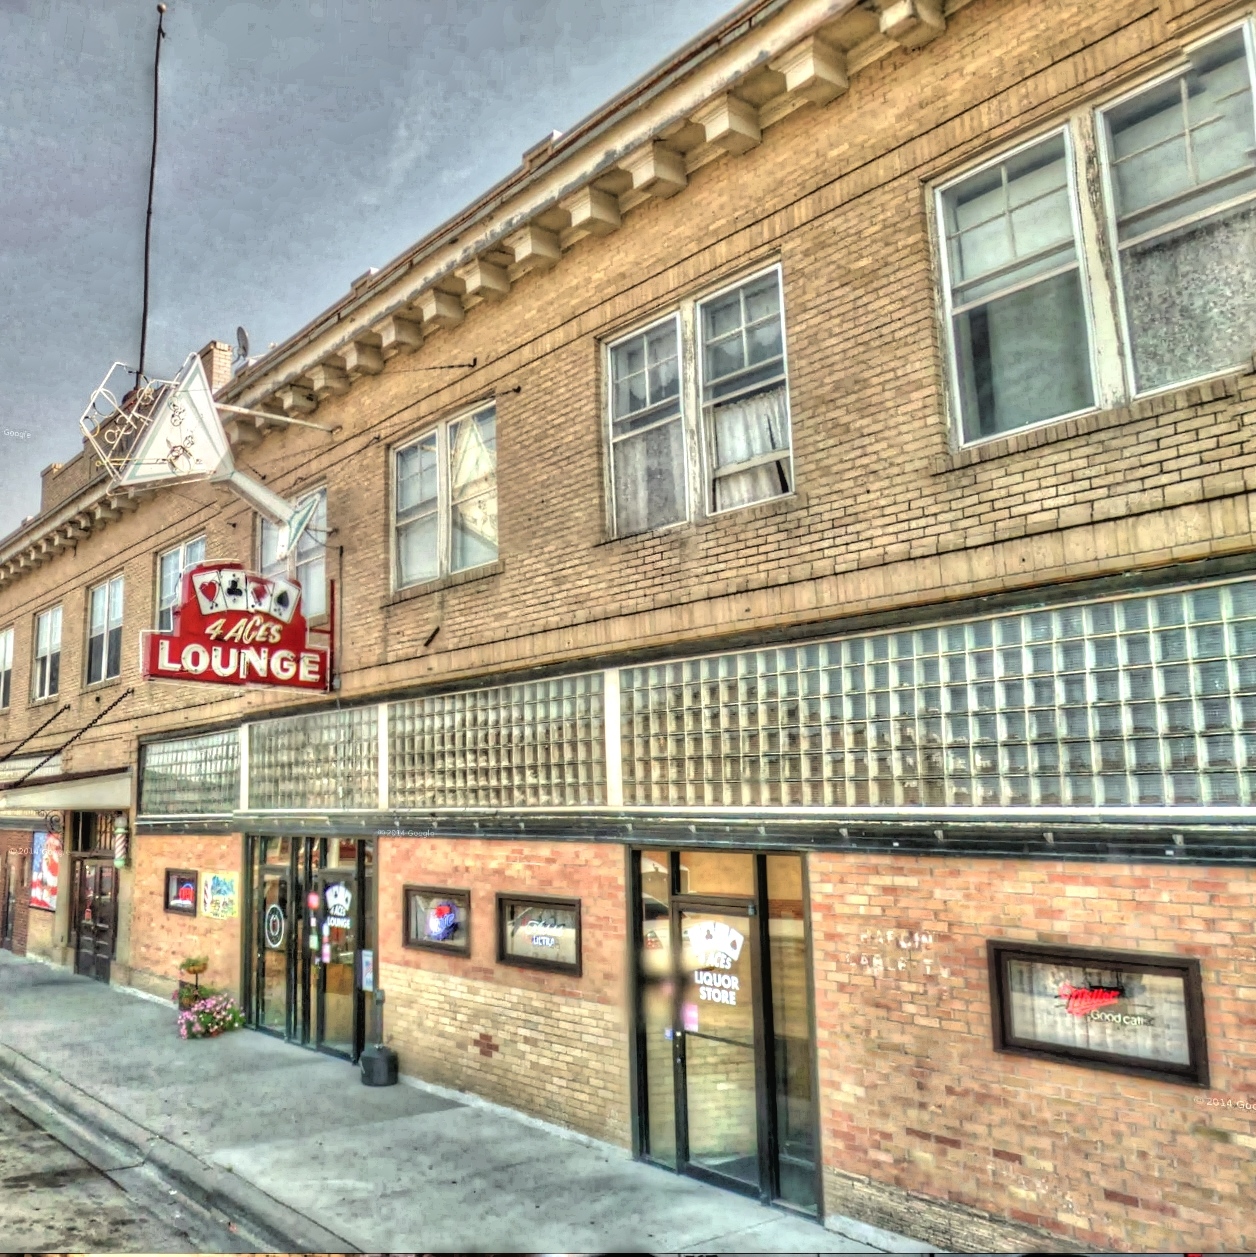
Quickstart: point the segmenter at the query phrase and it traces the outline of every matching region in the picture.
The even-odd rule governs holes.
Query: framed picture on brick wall
[[[540,896],[499,894],[496,898],[498,947],[497,956],[498,963],[559,971],[579,976],[582,971],[580,900]]]
[[[167,869],[165,873],[165,901],[164,906],[166,911],[193,916],[197,914],[199,879],[198,871],[192,870]]]
[[[1191,958],[990,940],[988,948],[995,1050],[1207,1087],[1209,1079],[1200,964]]]
[[[407,885],[403,889],[403,941],[405,946],[468,955],[470,950],[470,891],[466,890]]]

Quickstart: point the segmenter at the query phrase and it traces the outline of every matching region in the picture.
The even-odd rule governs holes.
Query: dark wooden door
[[[75,899],[77,940],[75,972],[107,983],[110,978],[110,966],[113,953],[116,908],[115,899],[115,871],[111,862],[82,860],[78,864]]]

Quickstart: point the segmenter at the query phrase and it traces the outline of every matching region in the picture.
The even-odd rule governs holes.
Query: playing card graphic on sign
[[[193,585],[201,612],[205,614],[223,610],[226,605],[223,593],[221,572],[215,570],[198,571],[193,578]]]
[[[227,610],[245,610],[247,606],[247,597],[243,570],[224,572],[224,583],[223,594]]]
[[[179,587],[180,599],[173,611],[174,630],[169,633],[146,631],[141,635],[142,672],[145,678],[241,685],[246,683],[326,691],[330,684],[330,649],[313,643],[300,608],[301,590],[299,583],[252,573],[239,564],[203,563],[184,572]]]
[[[271,614],[286,623],[290,621],[297,608],[301,592],[299,586],[282,579],[274,579],[271,602]]]
[[[266,578],[254,576],[250,576],[247,581],[248,609],[251,612],[269,613],[271,611],[273,588],[272,582]]]

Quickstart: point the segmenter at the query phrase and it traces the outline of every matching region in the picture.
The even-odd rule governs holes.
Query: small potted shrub
[[[208,969],[208,958],[204,956],[192,956],[184,959],[179,966],[180,979],[178,987],[172,997],[181,1011],[185,1011],[206,996],[217,993],[213,988],[207,987],[202,991],[199,985],[199,977]],[[193,980],[188,981],[184,979],[184,973]]]

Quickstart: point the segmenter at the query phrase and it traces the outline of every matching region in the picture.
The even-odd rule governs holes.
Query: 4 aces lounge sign
[[[237,685],[258,685],[321,691],[330,689],[330,650],[310,643],[307,623],[300,609],[301,591],[299,584],[250,572],[239,564],[204,562],[185,571],[181,579],[179,603],[173,611],[173,632],[145,631],[141,637],[142,674],[146,679]]]

